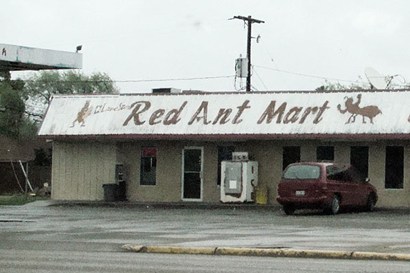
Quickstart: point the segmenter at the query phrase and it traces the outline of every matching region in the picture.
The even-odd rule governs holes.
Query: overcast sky
[[[254,67],[252,83],[255,90],[312,90],[325,83],[325,79],[347,85],[357,82],[366,82],[364,71],[365,67],[372,67],[383,75],[399,75],[394,80],[395,85],[403,85],[405,79],[410,81],[410,1],[405,0],[249,0],[96,0],[1,0],[0,43],[69,51],[74,51],[77,45],[83,45],[83,73],[106,72],[115,81],[122,92],[150,92],[151,88],[170,87],[185,89],[219,91],[236,90],[245,85],[245,79],[234,79],[234,62],[241,55],[246,56],[246,28],[241,20],[227,20],[235,15],[248,16],[265,21],[265,24],[252,24],[253,36],[261,36],[259,43],[252,41],[252,63]],[[193,80],[155,81],[149,80],[183,79],[206,78]]]

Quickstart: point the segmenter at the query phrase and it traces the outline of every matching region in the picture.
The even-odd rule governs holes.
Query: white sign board
[[[410,91],[390,92],[366,92],[302,92],[236,93],[215,93],[151,95],[77,96],[58,96],[53,98],[39,133],[42,136],[80,136],[97,135],[106,136],[119,135],[124,136],[175,135],[179,136],[190,135],[220,136],[235,135],[241,136],[264,135],[312,135],[323,134],[327,135],[410,134]]]

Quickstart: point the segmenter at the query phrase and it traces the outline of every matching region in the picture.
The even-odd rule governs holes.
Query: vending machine
[[[258,162],[254,161],[249,161],[248,154],[247,152],[234,152],[232,155],[232,160],[228,161],[221,161],[221,183],[220,187],[221,193],[221,202],[226,203],[233,203],[254,202],[254,192],[258,182]]]

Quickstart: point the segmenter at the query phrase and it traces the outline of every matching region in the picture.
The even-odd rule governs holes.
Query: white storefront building
[[[248,152],[251,159],[257,161],[259,166],[259,188],[266,192],[268,203],[275,203],[277,185],[284,167],[290,162],[328,160],[351,163],[368,176],[379,192],[379,206],[392,207],[410,207],[410,111],[407,105],[410,101],[410,90],[363,90],[359,91],[313,92],[196,93],[75,96],[54,96],[39,133],[41,137],[53,140],[52,198],[62,200],[104,200],[103,184],[125,182],[125,198],[130,201],[153,202],[173,202],[194,201],[211,203],[220,201],[220,162],[230,157],[233,151]]]

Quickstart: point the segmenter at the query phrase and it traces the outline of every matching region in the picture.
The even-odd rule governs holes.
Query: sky
[[[392,87],[402,87],[410,81],[410,15],[410,0],[238,0],[1,0],[0,33],[0,43],[67,51],[75,51],[77,45],[82,45],[83,63],[82,73],[105,72],[112,78],[122,93],[148,93],[154,88],[170,87],[186,90],[223,91],[244,90],[246,79],[235,77],[235,59],[246,56],[247,28],[242,20],[230,19],[235,16],[251,16],[266,23],[252,24],[252,37],[260,36],[259,42],[252,38],[252,89],[256,91],[277,90],[312,90],[329,82],[349,86],[353,84],[368,85],[364,70],[370,66],[384,76],[393,76]],[[27,77],[27,73],[13,72],[12,77]]]

